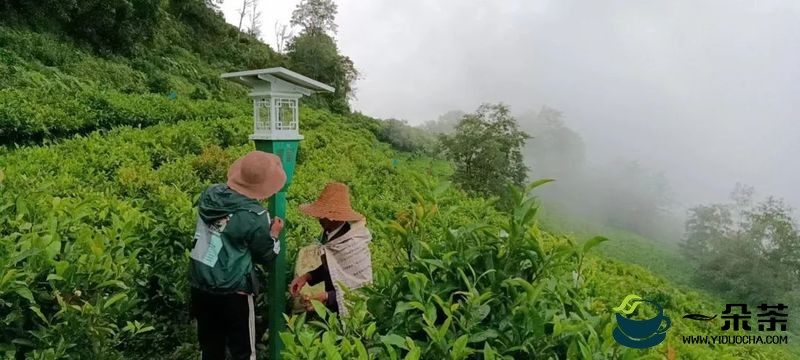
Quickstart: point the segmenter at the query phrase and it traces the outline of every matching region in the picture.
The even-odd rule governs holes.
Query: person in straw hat
[[[283,227],[283,220],[276,218],[270,222],[270,217],[259,201],[266,199],[280,190],[287,180],[280,159],[275,155],[253,150],[236,161],[229,169],[226,184],[215,184],[204,190],[197,201],[198,215],[194,239],[195,243],[190,255],[189,277],[192,314],[197,321],[197,334],[203,360],[225,360],[226,346],[234,359],[255,359],[255,316],[253,299],[258,290],[258,283],[255,276],[254,263],[267,264],[275,259],[280,250],[280,243],[277,239]]]
[[[345,184],[334,182],[328,184],[314,203],[301,205],[299,209],[302,213],[317,218],[322,228],[320,239],[319,253],[323,262],[319,267],[296,278],[291,282],[289,290],[292,296],[297,296],[303,286],[307,284],[314,285],[321,282],[325,282],[325,291],[305,298],[306,310],[312,310],[310,300],[318,300],[327,306],[330,310],[344,315],[348,312],[344,302],[343,286],[349,289],[357,289],[372,282],[372,272],[371,255],[368,245],[372,238],[363,216],[351,208],[348,188]]]

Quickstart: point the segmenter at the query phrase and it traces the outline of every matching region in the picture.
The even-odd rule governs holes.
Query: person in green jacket
[[[284,223],[279,217],[270,222],[270,216],[259,202],[278,192],[285,185],[286,177],[280,159],[275,155],[257,151],[252,151],[236,161],[229,170],[226,184],[215,184],[203,191],[197,203],[198,215],[189,269],[192,315],[197,321],[197,334],[203,360],[224,360],[227,347],[233,359],[255,359],[255,318],[253,298],[259,287],[255,274],[254,263],[267,265],[273,261],[281,250],[278,239]]]

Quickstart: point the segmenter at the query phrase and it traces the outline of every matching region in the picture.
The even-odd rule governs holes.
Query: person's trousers
[[[255,341],[255,320],[253,296],[245,294],[214,294],[193,288],[191,293],[192,313],[197,321],[197,331],[202,360],[225,360],[226,348],[228,349],[233,360],[256,360]]]

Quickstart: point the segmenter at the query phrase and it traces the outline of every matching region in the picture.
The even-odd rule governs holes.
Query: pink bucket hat
[[[281,160],[278,156],[260,151],[252,151],[235,161],[228,171],[227,178],[227,185],[232,189],[241,194],[250,198],[261,200],[268,198],[276,193],[283,187],[286,182],[287,178],[282,166]]]

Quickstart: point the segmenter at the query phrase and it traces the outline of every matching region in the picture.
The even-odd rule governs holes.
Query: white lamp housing
[[[254,140],[299,140],[304,138],[299,132],[299,100],[302,96],[324,91],[333,92],[335,88],[281,67],[274,68],[226,73],[221,75],[222,78],[242,84],[251,88],[250,96],[253,100],[254,132],[250,137]]]

